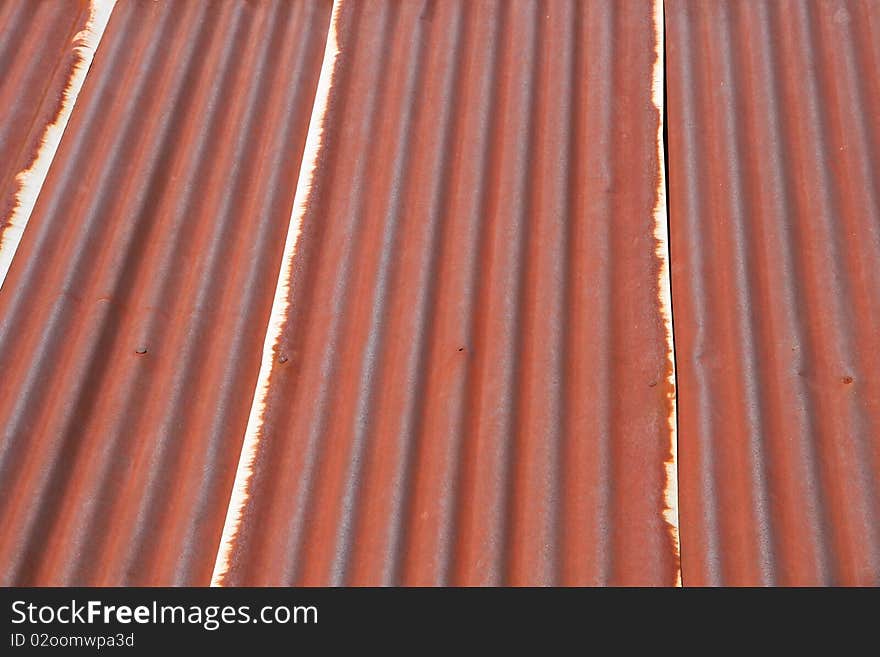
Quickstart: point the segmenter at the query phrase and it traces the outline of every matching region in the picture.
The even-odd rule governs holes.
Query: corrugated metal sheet
[[[666,0],[666,58],[661,0],[410,0],[289,0],[194,2],[0,0],[0,507],[0,584],[732,584],[880,584],[880,120],[880,3],[860,0],[719,2]],[[672,298],[669,281],[663,129],[664,81],[668,95]]]
[[[7,584],[208,584],[213,566],[254,390],[329,22],[330,2],[121,2],[116,6],[0,295],[0,528],[0,582]],[[2,12],[42,12],[24,38],[39,41],[43,32],[57,30],[64,45],[72,28],[45,8],[14,4]],[[39,65],[18,62],[29,53],[18,51],[11,69]],[[3,100],[11,94],[6,85],[26,84],[3,76]],[[16,37],[4,32],[3,54]]]
[[[880,200],[877,173],[880,169],[880,8],[877,1],[695,2],[667,0],[670,194],[673,290],[679,391],[682,564],[684,584],[880,584]]]
[[[46,0],[4,0],[0,5],[0,287],[3,282],[65,127],[113,4],[105,0],[94,2],[79,1],[57,2]]]
[[[673,584],[677,578],[674,494],[673,376],[665,287],[665,210],[661,139],[662,69],[659,3],[635,0],[624,2],[341,2],[325,100],[319,93],[314,174],[305,181],[286,254],[257,393],[214,581],[226,584]]]

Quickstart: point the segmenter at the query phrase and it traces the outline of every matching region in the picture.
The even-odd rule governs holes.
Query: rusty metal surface
[[[678,386],[682,563],[684,584],[880,584],[880,200],[878,182],[880,155],[880,4],[874,1],[700,2],[666,0],[669,163],[672,270]]]
[[[665,58],[661,0],[448,0],[286,0],[197,2],[0,0],[0,310],[0,584],[880,584],[880,110],[880,3],[869,0],[665,1]],[[669,200],[672,265],[670,298],[663,129],[664,85],[668,94]]]
[[[61,96],[74,65],[75,55],[71,39],[86,25],[88,2],[30,2],[26,0],[8,0],[0,4],[0,86],[0,189],[2,193],[0,216],[6,218],[11,214],[16,186],[13,179],[20,171],[27,169],[36,156],[43,131],[60,110]]]
[[[4,584],[208,584],[213,567],[257,376],[327,32],[330,2],[162,2],[123,0],[116,5],[0,295],[0,581]],[[18,77],[2,76],[2,110],[45,121],[53,110],[58,86],[46,66],[70,67],[65,37],[82,14],[66,15],[73,3],[3,3],[2,15],[38,12],[35,26],[10,38],[4,22],[2,48],[19,49],[4,65]],[[3,152],[30,152],[35,136],[6,115],[19,142],[3,141]],[[27,91],[10,109],[5,102],[19,85]],[[48,52],[29,61],[41,39]]]
[[[93,53],[94,40],[89,38],[96,5],[86,1],[54,2],[47,0],[3,0],[0,4],[0,287],[19,241],[32,207],[32,201],[53,156],[58,136],[63,132],[70,110]]]
[[[662,82],[653,1],[620,2],[342,2],[334,26],[337,45],[325,107],[314,172],[285,257],[258,389],[214,580],[223,584],[674,584],[677,578],[676,535],[667,504],[673,439],[672,361],[662,298],[665,244],[661,127]]]

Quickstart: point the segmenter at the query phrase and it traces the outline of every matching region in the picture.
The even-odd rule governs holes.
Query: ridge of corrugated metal
[[[116,5],[0,296],[0,583],[9,584],[205,584],[209,583],[256,380],[329,21],[330,2],[218,3],[125,2]]]
[[[43,0],[3,0],[0,4],[0,131],[0,283],[1,287],[28,217],[15,214],[29,214],[30,207],[19,208],[28,201],[20,198],[27,183],[39,187],[42,181],[28,181],[24,179],[36,166],[42,174],[55,152],[41,154],[45,162],[38,162],[42,149],[54,149],[55,143],[46,144],[49,129],[62,131],[70,110],[70,105],[82,80],[75,74],[78,67],[87,66],[94,44],[84,43],[85,32],[92,14],[92,4],[86,0],[63,2],[51,2]]]
[[[674,529],[665,516],[673,406],[672,365],[660,296],[664,248],[655,236],[657,207],[663,209],[661,113],[653,103],[652,84],[658,74],[656,4],[648,0],[620,2],[343,2],[337,22],[338,49],[322,141],[294,255],[283,264],[292,278],[275,302],[288,312],[268,345],[271,366],[249,427],[256,451],[241,456],[246,475],[242,509],[231,509],[231,540],[221,548],[218,584],[674,584],[679,573]]]
[[[669,164],[672,270],[678,379],[682,560],[684,584],[880,584],[880,200],[878,178],[880,159],[880,2],[693,2],[666,0]]]

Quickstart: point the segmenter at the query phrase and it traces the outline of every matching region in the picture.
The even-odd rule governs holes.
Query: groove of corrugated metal
[[[665,464],[670,458],[671,364],[657,286],[661,263],[654,234],[661,166],[657,139],[661,116],[651,100],[656,38],[653,2],[343,2],[338,25],[339,49],[319,159],[294,259],[289,312],[273,351],[274,363],[258,427],[259,440],[241,518],[221,584],[674,584],[677,574],[674,528],[664,518]]]
[[[666,0],[672,273],[678,381],[682,564],[684,584],[880,584],[880,209],[880,4],[874,1],[704,2]]]
[[[0,581],[4,584],[208,584],[256,380],[329,20],[330,2],[125,2],[117,4],[0,296]]]

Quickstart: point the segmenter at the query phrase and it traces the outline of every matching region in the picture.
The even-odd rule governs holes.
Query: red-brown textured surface
[[[126,0],[116,6],[0,296],[0,583],[10,584],[208,584],[256,380],[330,15],[330,2],[174,3]],[[55,23],[49,16],[37,31]],[[10,94],[3,76],[3,99]]]
[[[19,185],[15,179],[17,174],[31,166],[37,154],[46,126],[53,122],[60,110],[63,93],[78,57],[74,48],[73,37],[84,28],[89,17],[89,4],[86,0],[57,2],[50,0],[1,0],[0,5],[0,236],[12,212]]]
[[[875,1],[701,2],[666,0],[672,274],[678,380],[681,538],[683,584],[880,584],[880,245],[880,3]]]
[[[263,584],[672,584],[678,580],[676,482],[680,478],[683,584],[880,584],[880,130],[880,4],[869,1],[666,1],[670,195],[681,471],[672,455],[675,424],[663,262],[665,251],[655,4],[652,0],[336,1],[338,30],[332,30],[330,0],[184,2],[120,1],[109,24],[86,37],[90,3],[0,0],[0,219],[6,223],[61,108],[75,107],[45,184],[33,177],[35,208],[0,294],[0,584],[208,584]],[[101,43],[76,104],[64,101],[80,56]],[[330,89],[327,109],[317,78],[323,62]],[[236,471],[243,487],[229,498]]]
[[[660,116],[651,98],[655,37],[652,2],[343,2],[338,25],[339,47],[323,141],[294,262],[289,311],[276,350],[241,524],[232,540],[226,584],[674,584],[678,572],[672,529],[664,519],[665,462],[670,458],[669,354],[660,310],[654,216],[660,172],[657,138]]]

